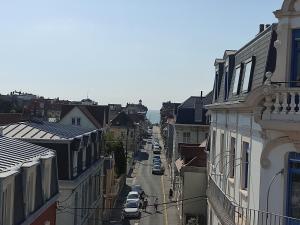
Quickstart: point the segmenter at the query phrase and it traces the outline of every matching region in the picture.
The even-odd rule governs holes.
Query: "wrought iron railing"
[[[208,196],[214,206],[218,206],[214,208],[221,208],[222,212],[217,212],[217,215],[227,218],[220,218],[221,221],[223,221],[222,224],[249,225],[300,225],[300,219],[285,216],[269,212],[242,207],[231,201],[229,197],[222,191],[211,177],[209,179]]]

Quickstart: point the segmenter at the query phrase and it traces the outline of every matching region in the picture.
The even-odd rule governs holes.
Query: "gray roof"
[[[64,125],[57,123],[52,123],[42,121],[44,122],[21,122],[4,126],[2,126],[3,131],[3,135],[10,137],[16,138],[33,139],[53,140],[68,139],[72,139],[78,136],[81,136],[87,133],[92,132],[96,130],[84,128],[78,126]]]
[[[51,155],[55,154],[53,153],[55,152],[47,148],[36,145],[30,143],[15,139],[9,138],[4,136],[0,136],[0,172],[4,172],[20,166],[22,164],[39,158],[42,156]]]

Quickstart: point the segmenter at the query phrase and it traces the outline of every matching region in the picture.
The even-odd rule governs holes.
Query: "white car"
[[[129,192],[126,199],[126,203],[127,203],[131,201],[138,201],[139,204],[140,202],[140,196],[138,192],[136,191],[133,191]]]
[[[124,219],[125,218],[139,218],[141,216],[141,212],[140,205],[139,201],[131,201],[127,202],[124,206],[122,214],[122,218]]]

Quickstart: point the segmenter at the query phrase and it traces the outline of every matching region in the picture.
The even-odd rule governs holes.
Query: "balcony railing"
[[[293,218],[272,213],[259,210],[251,209],[242,207],[236,204],[227,197],[225,193],[220,189],[212,178],[209,178],[208,195],[209,200],[214,209],[222,224],[223,225],[300,225],[300,219]]]
[[[300,92],[300,88],[277,87],[271,86],[270,89],[266,89],[265,98],[264,103],[265,109],[263,113],[263,118],[268,119],[276,119],[287,120],[296,119],[296,118],[300,120],[300,104],[299,100]],[[285,115],[294,116],[292,117],[288,117]]]

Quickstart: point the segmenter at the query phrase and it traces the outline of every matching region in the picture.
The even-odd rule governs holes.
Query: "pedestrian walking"
[[[171,187],[169,190],[169,196],[170,202],[172,200],[173,196],[173,191]]]
[[[156,198],[154,203],[154,207],[156,212],[158,211],[158,198]]]
[[[143,202],[143,208],[146,213],[147,211],[148,201],[146,197]]]

